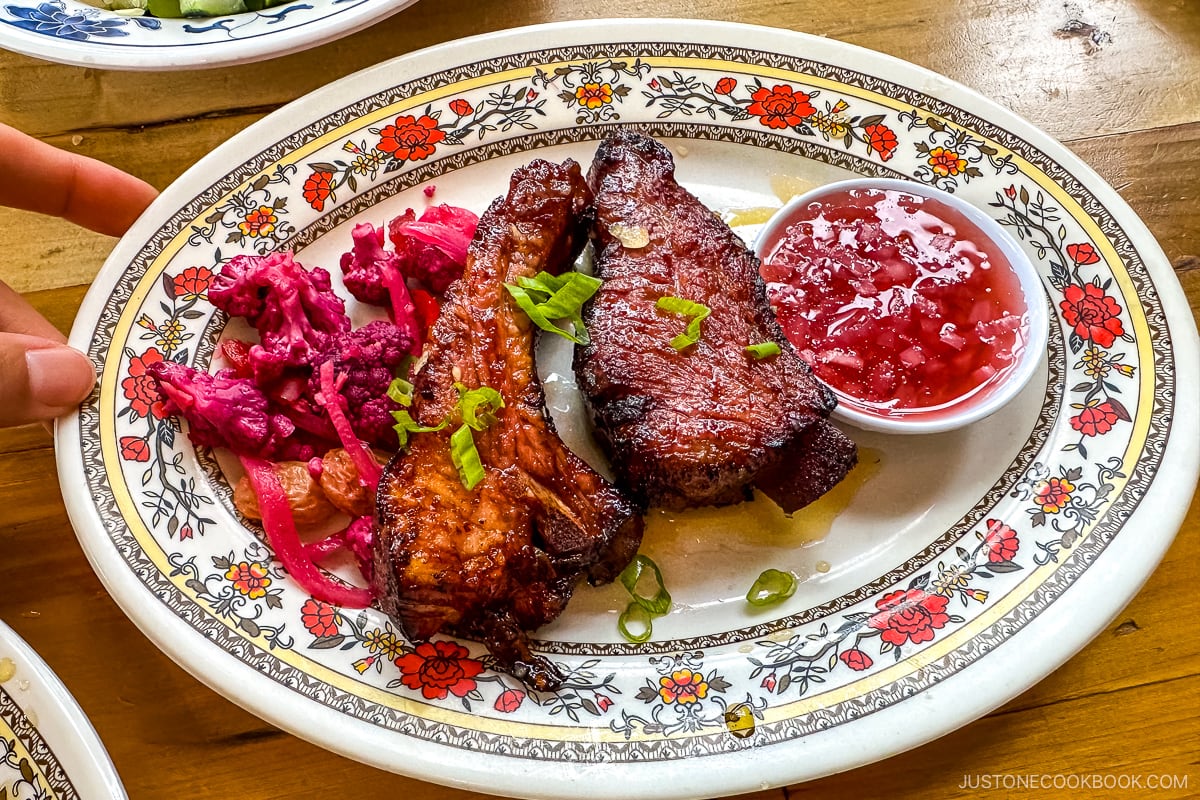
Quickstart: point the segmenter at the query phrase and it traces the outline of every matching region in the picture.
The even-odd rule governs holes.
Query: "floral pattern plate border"
[[[93,797],[118,799],[126,796],[109,758],[90,723],[74,699],[42,659],[7,625],[0,621],[0,798],[7,800],[76,800]]]
[[[402,10],[417,0],[297,0],[261,11],[201,19],[166,19],[125,16],[75,0],[15,0],[0,3],[0,44],[7,49],[56,62],[88,67],[154,71],[203,68],[247,63],[280,56],[310,48],[350,34]]]
[[[558,24],[453,43],[374,68],[300,100],[219,149],[171,188],[115,250],[84,304],[71,341],[89,352],[102,371],[98,394],[58,429],[60,473],[80,540],[112,595],[161,648],[216,689],[282,727],[346,754],[392,770],[522,796],[560,796],[586,778],[622,778],[600,796],[626,794],[633,784],[656,797],[739,791],[812,777],[898,752],[972,719],[1043,676],[1084,644],[1134,593],[1168,545],[1196,480],[1195,419],[1174,415],[1176,405],[1195,405],[1196,339],[1179,290],[1153,239],[1112,190],[1056,143],[993,104],[933,74],[853,47],[792,33],[717,23],[635,20]],[[229,506],[229,491],[211,453],[195,451],[163,409],[144,368],[163,357],[207,366],[225,321],[204,300],[215,267],[234,254],[304,246],[405,188],[542,147],[595,141],[614,125],[633,125],[663,137],[774,151],[868,175],[900,175],[955,191],[989,211],[1019,239],[1042,270],[1055,321],[1042,411],[1019,455],[958,521],[903,564],[824,605],[754,625],[635,645],[543,641],[570,677],[559,694],[535,694],[499,673],[476,643],[445,640],[413,645],[376,612],[346,613],[303,595]],[[914,724],[910,708],[923,700],[931,712]],[[1143,521],[1149,497],[1157,524]],[[1055,647],[1035,646],[1053,630]],[[392,74],[419,76],[393,86]]]

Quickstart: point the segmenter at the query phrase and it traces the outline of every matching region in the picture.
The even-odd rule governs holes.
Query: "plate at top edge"
[[[34,797],[49,800],[88,800],[92,798],[125,798],[126,794],[108,755],[86,715],[59,679],[37,653],[6,624],[0,621],[0,791],[7,797],[17,798]]]
[[[344,755],[427,780],[515,796],[682,797],[741,792],[809,779],[893,755],[967,723],[1044,677],[1100,631],[1151,573],[1182,521],[1197,476],[1197,418],[1173,410],[1197,405],[1197,336],[1181,291],[1155,240],[1117,194],[1066,149],[998,105],[936,74],[876,53],[792,32],[696,20],[621,20],[554,24],[445,44],[364,71],[292,103],[215,150],[166,191],[116,247],[83,304],[70,341],[93,357],[102,375],[94,398],[56,428],[59,469],[74,527],[93,566],[124,611],[168,655],[220,693],[280,727]],[[562,618],[538,632],[538,647],[570,674],[563,692],[539,695],[481,666],[482,646],[465,640],[416,650],[376,611],[336,613],[301,593],[232,508],[218,454],[193,448],[161,411],[144,375],[146,363],[166,357],[209,368],[224,323],[202,297],[215,266],[235,254],[294,248],[303,262],[335,269],[352,225],[441,201],[480,210],[505,188],[512,169],[535,156],[588,162],[599,138],[620,124],[663,138],[675,155],[679,179],[746,235],[792,192],[849,175],[906,177],[953,190],[1015,231],[1041,271],[1052,318],[1047,356],[1030,386],[997,416],[957,433],[898,439],[854,433],[874,472],[841,514],[783,520],[764,499],[720,511],[649,515],[644,550],[661,565],[676,605],[643,646],[624,643],[616,631],[619,589],[581,587]],[[587,452],[588,442],[571,432],[580,407],[562,351],[549,347],[541,363],[549,405],[570,444]],[[766,567],[794,570],[804,578],[796,594],[774,610],[754,612],[740,598]],[[1089,329],[1079,324],[1083,303],[1120,322]],[[388,126],[426,132],[398,151]],[[454,683],[420,671],[436,658]]]
[[[75,0],[7,0],[0,4],[0,47],[34,57],[71,65],[109,69],[159,71],[206,68],[249,63],[305,50],[353,33],[410,6],[417,0],[297,0],[261,11],[205,18],[162,18],[125,16]]]

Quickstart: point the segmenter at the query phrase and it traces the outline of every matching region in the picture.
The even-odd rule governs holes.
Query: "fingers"
[[[68,413],[87,397],[95,383],[96,375],[90,360],[81,353],[56,341],[20,334],[0,333],[0,426],[10,426],[51,419]]]
[[[0,205],[58,216],[98,232],[114,236],[122,235],[158,193],[147,183],[103,162],[61,150],[39,141],[7,126],[0,125],[0,174],[5,178],[0,183]]]
[[[32,307],[25,298],[5,284],[0,281],[0,332],[17,333],[50,340],[59,343],[65,343],[66,339],[55,327]]]

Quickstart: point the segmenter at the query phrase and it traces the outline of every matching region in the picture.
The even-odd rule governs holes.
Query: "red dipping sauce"
[[[864,409],[885,414],[940,407],[974,394],[996,382],[1015,363],[1023,341],[1026,306],[1019,279],[998,247],[970,219],[941,201],[893,190],[853,189],[817,199],[800,211],[760,267],[774,308],[786,336],[820,379]]]

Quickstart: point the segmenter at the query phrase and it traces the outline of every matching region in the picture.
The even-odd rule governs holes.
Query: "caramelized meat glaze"
[[[531,652],[527,632],[552,621],[562,612],[581,576],[596,584],[613,580],[636,553],[642,534],[642,520],[634,503],[565,447],[544,410],[544,396],[534,360],[535,329],[503,287],[544,270],[553,274],[569,269],[586,240],[591,195],[577,164],[536,161],[514,172],[507,196],[494,202],[480,221],[463,276],[451,289],[432,332],[426,360],[416,374],[412,416],[422,425],[433,426],[454,413],[459,396],[453,384],[497,389],[505,402],[491,425],[473,436],[486,475],[474,489],[465,489],[451,458],[450,437],[456,424],[434,433],[420,433],[386,466],[377,497],[379,529],[374,550],[375,588],[381,604],[411,639],[423,640],[442,632],[483,641],[497,664],[537,689],[554,689],[562,678],[547,660]]]
[[[770,307],[757,259],[728,226],[675,181],[673,160],[666,146],[631,131],[602,142],[587,178],[596,198],[592,237],[595,247],[594,273],[605,282],[582,313],[591,337],[591,345],[576,350],[576,371],[595,420],[598,437],[611,460],[619,482],[641,505],[674,508],[735,503],[747,499],[754,484],[790,513],[833,487],[856,462],[855,444],[825,420],[836,401],[787,342]],[[688,318],[655,308],[659,299],[670,295],[710,307],[699,342],[678,352],[670,343],[687,326]],[[745,350],[746,345],[777,342],[780,355],[757,360]]]

